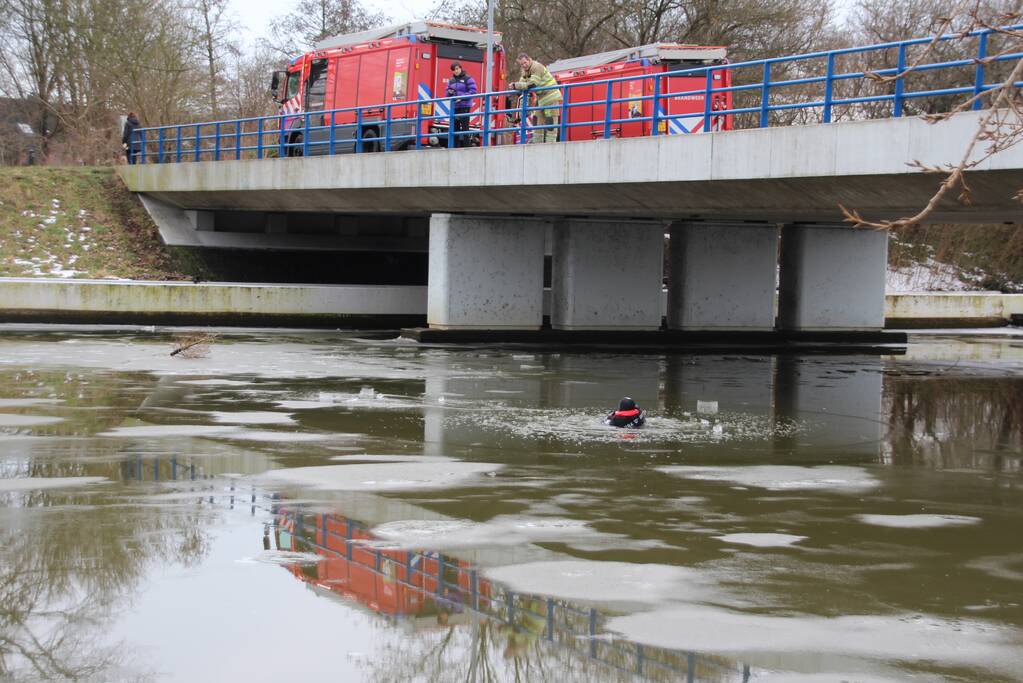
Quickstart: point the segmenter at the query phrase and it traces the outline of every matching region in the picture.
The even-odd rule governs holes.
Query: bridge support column
[[[430,223],[427,323],[433,329],[539,329],[542,324],[543,273],[545,232],[549,222],[533,219],[471,215],[433,214]]]
[[[678,222],[672,225],[669,244],[668,328],[674,330],[706,330],[739,331],[770,330],[774,328],[778,230],[775,224]]]
[[[779,325],[782,329],[800,331],[878,330],[884,327],[885,284],[887,263],[887,232],[853,227],[841,224],[789,224],[782,228],[779,297]]]
[[[637,221],[582,219],[566,219],[555,223],[553,233],[551,305],[551,326],[556,329],[571,330],[658,330],[661,324],[661,303],[664,223],[657,221]]]

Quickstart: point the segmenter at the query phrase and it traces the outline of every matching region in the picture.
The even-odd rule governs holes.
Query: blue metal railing
[[[993,53],[989,44],[998,32],[988,29],[744,62],[688,68],[674,71],[530,89],[529,94],[556,90],[563,96],[559,104],[538,105],[515,89],[459,98],[433,98],[336,109],[137,129],[140,163],[153,163],[374,152],[419,149],[425,146],[489,146],[499,144],[526,144],[546,131],[554,131],[565,141],[576,128],[589,129],[592,138],[621,137],[623,124],[643,124],[640,134],[657,135],[689,130],[680,125],[684,119],[699,119],[703,131],[711,132],[714,123],[749,116],[758,128],[772,126],[772,114],[808,109],[823,123],[833,122],[837,108],[851,109],[873,104],[890,104],[887,116],[902,117],[908,101],[941,97],[978,97],[1000,85],[986,82],[992,65],[1023,58],[1023,52]],[[976,41],[966,57],[909,65],[909,51],[952,42]],[[886,60],[894,50],[896,66],[872,70],[839,71],[841,59],[874,54]],[[959,84],[912,90],[910,79],[936,71],[944,72]],[[673,113],[669,103],[695,97],[702,98],[702,111]],[[875,91],[842,93],[842,86],[876,82],[878,76],[892,79]],[[671,79],[681,77],[699,79],[697,89],[674,90]],[[599,118],[580,120],[573,110],[585,108],[600,113]],[[589,88],[598,99],[577,100],[578,88]],[[639,110],[626,106],[627,116],[616,116],[616,105],[642,103]],[[640,94],[625,94],[627,83],[642,81]],[[456,102],[470,102],[471,110],[455,110]],[[753,73],[753,81],[743,82],[740,77]],[[979,110],[983,105],[979,98],[971,107]],[[532,121],[542,113],[545,123]],[[1005,28],[1019,31],[1023,24]]]

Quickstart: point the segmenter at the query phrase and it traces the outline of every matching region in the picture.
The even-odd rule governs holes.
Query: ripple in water
[[[635,442],[714,443],[760,440],[797,435],[803,431],[800,423],[793,421],[780,421],[772,416],[737,413],[723,413],[710,417],[686,417],[654,416],[648,417],[645,426],[639,429],[620,429],[603,425],[604,412],[597,411],[571,411],[564,409],[529,409],[500,407],[500,409],[454,413],[444,419],[454,426],[463,425],[509,434],[516,437],[532,439],[549,439],[576,443],[615,442],[625,439]]]

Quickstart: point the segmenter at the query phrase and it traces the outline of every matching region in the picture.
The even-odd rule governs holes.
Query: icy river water
[[[490,347],[431,347],[339,333],[225,331],[202,358],[171,357],[172,330],[0,328],[0,678],[117,681],[1014,681],[1023,680],[1023,337],[1006,334],[913,335],[906,353],[883,356],[840,355],[638,354]],[[628,394],[652,416],[644,429],[627,433],[602,426],[601,416]]]

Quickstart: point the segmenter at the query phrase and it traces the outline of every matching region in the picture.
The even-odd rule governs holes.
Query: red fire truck
[[[653,44],[556,61],[548,66],[560,84],[582,84],[598,81],[677,71],[689,68],[727,64],[725,48],[667,44]],[[657,116],[668,117],[658,123],[658,134],[690,134],[704,131],[706,76],[703,72],[692,75],[670,76],[660,79],[660,110]],[[567,127],[566,139],[571,140],[587,140],[603,137],[605,130],[607,84],[599,83],[591,86],[581,85],[565,89],[567,104],[590,102],[595,104],[567,108],[567,123],[590,124]],[[611,117],[614,121],[653,116],[653,101],[640,99],[654,94],[653,78],[616,83],[612,87],[612,98],[624,100],[612,105]],[[729,69],[713,70],[711,112],[731,109],[731,91],[713,93],[715,89],[731,87],[731,79]],[[631,137],[646,136],[652,134],[652,120],[612,123],[611,135],[615,137]],[[732,128],[731,115],[711,115],[711,130],[727,130]],[[672,95],[689,91],[699,92],[683,95]]]
[[[284,120],[282,139],[289,156],[323,154],[355,151],[357,140],[363,140],[362,151],[382,151],[384,140],[388,127],[394,150],[414,147],[418,124],[421,145],[446,146],[452,102],[417,104],[418,101],[444,97],[452,63],[457,61],[474,78],[481,93],[484,88],[486,30],[475,28],[420,21],[324,39],[314,50],[296,58],[285,71],[274,72],[270,87],[282,115],[288,115]],[[504,89],[505,62],[499,34],[494,37],[493,89]],[[351,107],[363,107],[361,118],[353,111],[316,115],[320,112]],[[479,114],[470,119],[471,129],[480,127]],[[481,109],[481,97],[473,101],[473,112]],[[389,125],[386,104],[407,103],[390,107]]]

